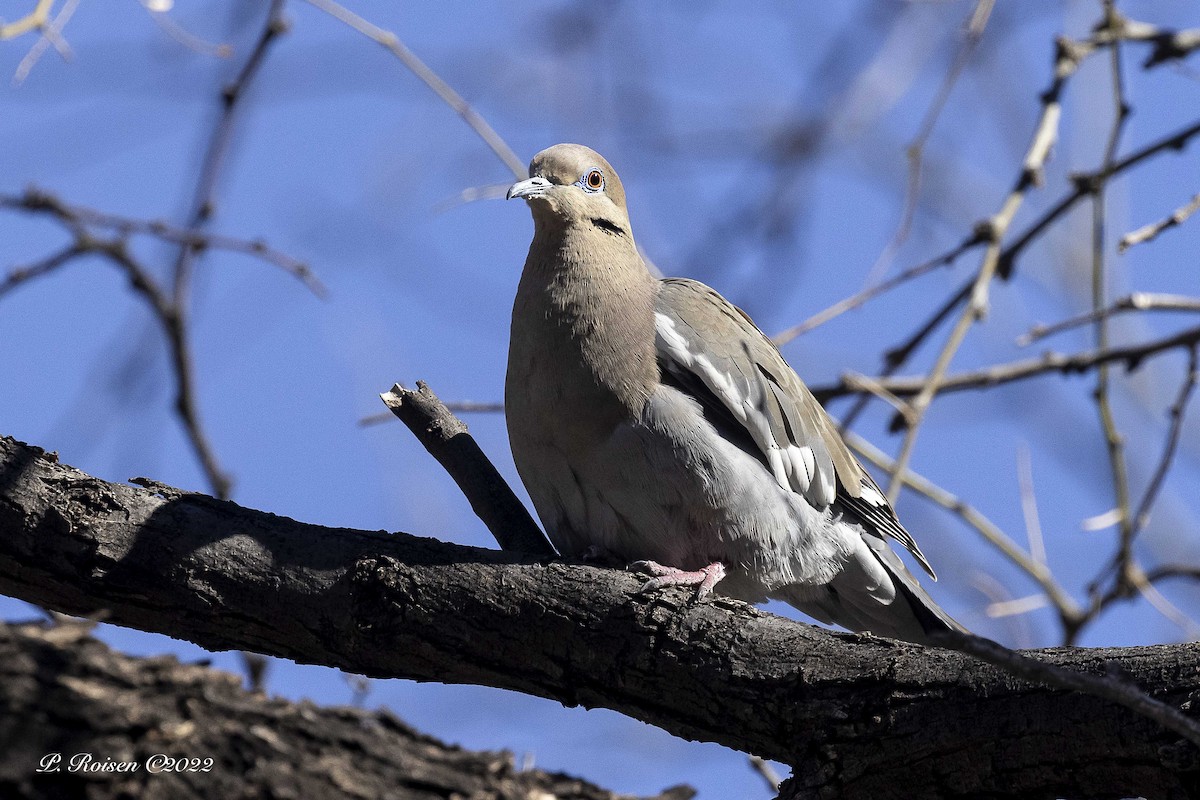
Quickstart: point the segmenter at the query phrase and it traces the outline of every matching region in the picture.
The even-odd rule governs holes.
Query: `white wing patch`
[[[861,499],[871,505],[878,507],[882,507],[887,506],[887,501],[883,494],[869,481],[863,480],[861,483]]]
[[[780,486],[807,496],[815,476],[818,488],[816,496],[807,498],[827,506],[834,501],[834,488],[827,477],[818,470],[812,448],[789,443],[782,448],[772,435],[769,417],[762,410],[764,387],[747,379],[744,388],[728,373],[716,368],[706,354],[694,352],[671,318],[661,312],[655,314],[656,328],[656,347],[658,352],[696,374],[745,427],[765,456],[773,476]]]

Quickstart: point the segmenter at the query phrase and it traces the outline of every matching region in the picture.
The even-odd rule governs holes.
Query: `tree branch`
[[[398,384],[380,397],[388,407],[405,425],[454,480],[471,505],[473,510],[489,529],[503,550],[552,557],[557,553],[529,513],[491,463],[484,455],[462,421],[456,418],[423,381],[418,381],[418,391],[408,390]]]
[[[485,797],[501,800],[559,797],[575,800],[631,800],[565,775],[517,768],[510,752],[470,752],[413,731],[389,712],[298,704],[242,689],[238,677],[199,665],[178,663],[173,657],[136,658],[116,653],[90,635],[91,623],[68,622],[57,625],[0,623],[0,792],[7,798],[83,797],[98,800],[137,797],[205,798],[212,797],[291,797],[411,800],[453,797]],[[97,773],[70,769],[71,761],[82,753],[94,760],[137,763],[136,771]],[[157,755],[198,760],[197,771],[150,770]],[[45,757],[61,755],[56,772],[35,773]],[[695,794],[685,787],[677,787],[658,797],[682,800]]]
[[[1118,251],[1123,253],[1133,246],[1154,240],[1164,231],[1181,225],[1197,211],[1200,210],[1200,194],[1197,194],[1186,204],[1165,218],[1156,222],[1148,224],[1124,235],[1118,243]]]
[[[322,528],[159,486],[156,492],[105,482],[66,466],[37,449],[6,439],[0,441],[0,591],[71,614],[105,613],[111,622],[186,638],[212,650],[247,649],[377,676],[496,686],[576,705],[608,707],[689,738],[714,741],[792,764],[796,771],[783,796],[817,791],[878,797],[944,796],[1178,794],[1200,767],[1194,748],[1147,719],[1099,698],[1028,683],[960,654],[858,635],[832,634],[724,598],[692,606],[685,590],[638,597],[635,575],[583,565],[537,562],[530,558],[394,534]],[[1037,661],[1095,675],[1115,670],[1177,708],[1200,686],[1194,667],[1200,646],[1188,644],[1129,649],[1032,651]]]
[[[1120,362],[1129,370],[1134,370],[1146,359],[1174,349],[1190,349],[1200,344],[1200,326],[1185,329],[1170,335],[1136,344],[1114,346],[1109,348],[1065,355],[1057,352],[1046,352],[1042,357],[998,364],[985,368],[946,375],[941,384],[940,393],[982,389],[1056,372],[1066,375],[1084,373],[1101,364]],[[873,379],[877,388],[899,397],[907,397],[917,394],[925,384],[925,376],[910,376],[894,377],[880,376]],[[812,387],[813,394],[823,403],[835,397],[867,393],[855,379],[844,378],[835,385]]]
[[[526,166],[505,141],[477,111],[456,91],[404,44],[396,34],[379,27],[332,0],[306,0],[309,4],[326,13],[379,44],[390,52],[464,121],[508,168],[520,180],[528,175]]]
[[[1110,318],[1125,312],[1160,311],[1178,312],[1176,311],[1200,312],[1200,297],[1175,294],[1142,292],[1138,291],[1114,301],[1105,308],[1091,311],[1048,325],[1038,324],[1017,339],[1018,346],[1024,347],[1048,336],[1093,322],[1101,318]]]
[[[46,190],[30,186],[20,195],[0,194],[0,207],[35,214],[48,215],[58,221],[74,234],[77,247],[93,228],[108,230],[123,240],[135,234],[154,237],[162,241],[188,247],[198,251],[216,249],[248,255],[280,268],[297,278],[318,297],[325,297],[326,289],[317,277],[305,263],[271,247],[260,239],[250,240],[194,229],[181,228],[158,219],[141,219],[113,214],[82,206],[67,203]],[[79,248],[81,254],[89,251]]]

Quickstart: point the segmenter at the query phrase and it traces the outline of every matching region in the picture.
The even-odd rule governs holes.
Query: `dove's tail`
[[[931,634],[941,631],[968,631],[938,606],[882,538],[864,533],[864,546],[857,551],[833,580],[822,586],[789,585],[773,593],[772,597],[785,601],[804,613],[824,622],[838,625],[854,631],[869,631],[877,635],[929,645]]]

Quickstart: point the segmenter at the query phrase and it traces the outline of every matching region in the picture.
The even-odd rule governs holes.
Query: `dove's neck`
[[[581,414],[615,412],[626,418],[639,416],[659,379],[655,350],[654,306],[660,282],[648,272],[627,232],[615,232],[586,221],[566,227],[537,226],[514,305],[512,358],[544,359],[550,368],[560,371],[565,394],[561,401],[578,407],[570,411]],[[521,346],[542,352],[515,352]]]

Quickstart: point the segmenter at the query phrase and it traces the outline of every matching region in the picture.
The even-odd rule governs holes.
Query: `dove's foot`
[[[717,583],[725,577],[725,566],[719,562],[714,562],[699,570],[689,571],[678,568],[665,566],[653,561],[638,561],[629,565],[630,569],[649,573],[654,576],[639,589],[639,593],[654,591],[669,586],[697,586],[695,600],[702,600],[711,594]]]

